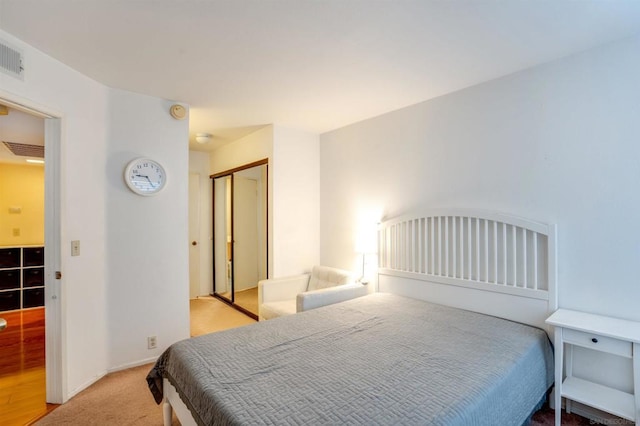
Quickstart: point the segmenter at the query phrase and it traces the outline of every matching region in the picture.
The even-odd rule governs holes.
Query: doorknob
[[[197,241],[192,241],[191,245],[192,244],[194,246],[198,245],[197,244]]]

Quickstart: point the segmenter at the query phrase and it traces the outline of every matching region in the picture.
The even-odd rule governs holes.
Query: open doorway
[[[41,110],[42,106],[33,105],[29,100],[4,93],[0,100],[0,104],[7,107],[8,114],[4,117],[10,116],[11,112],[20,112],[26,114],[21,118],[38,120],[38,124],[44,122],[44,135],[42,139],[42,127],[38,125],[41,144],[45,146],[44,159],[44,270],[44,308],[45,358],[46,392],[42,392],[39,397],[45,396],[47,405],[41,415],[64,401],[65,395],[65,382],[63,378],[64,362],[63,342],[60,336],[63,328],[61,294],[62,277],[61,273],[60,230],[60,212],[61,206],[60,187],[61,119]],[[34,412],[27,410],[9,411],[0,406],[0,414],[6,415],[17,414],[26,416]],[[6,332],[11,326],[10,322],[0,334]],[[0,127],[4,130],[8,129],[8,123]],[[2,139],[9,133],[1,133]],[[13,312],[22,313],[21,309]],[[24,423],[17,420],[19,425]],[[28,398],[21,401],[26,402]]]
[[[10,397],[0,400],[0,424],[25,424],[47,412],[46,396],[45,301],[45,119],[0,102],[0,318],[4,318],[7,324],[0,334],[0,392]]]

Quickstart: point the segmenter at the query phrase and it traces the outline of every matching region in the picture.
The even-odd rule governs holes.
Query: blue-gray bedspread
[[[325,425],[522,425],[553,383],[553,356],[548,337],[543,330],[493,317],[393,295],[381,293],[249,326],[189,339],[174,344],[163,353],[146,378],[158,404],[162,398],[162,377],[169,378],[199,425],[298,425],[302,424]]]

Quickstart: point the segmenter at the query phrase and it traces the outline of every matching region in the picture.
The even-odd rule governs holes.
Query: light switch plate
[[[74,240],[72,241],[71,242],[71,256],[79,256],[80,254],[80,241],[78,240]]]

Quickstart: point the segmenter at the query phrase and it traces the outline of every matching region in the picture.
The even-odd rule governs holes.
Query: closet
[[[266,159],[212,175],[213,227],[213,295],[248,315],[256,319],[258,314],[258,295],[257,291],[258,281],[268,277],[268,258],[267,193],[268,161]]]

